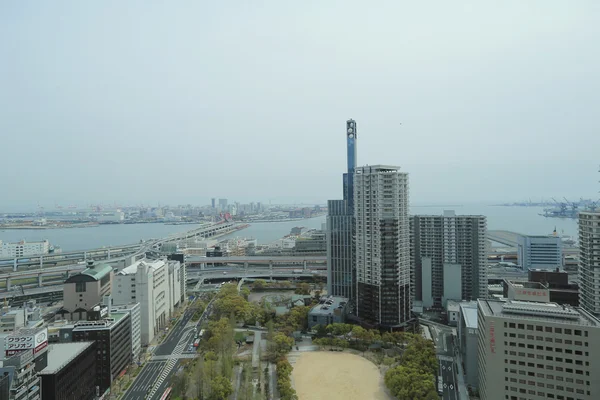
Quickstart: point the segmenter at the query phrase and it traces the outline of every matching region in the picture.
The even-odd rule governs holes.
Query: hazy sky
[[[345,120],[353,117],[358,123],[358,164],[397,164],[410,173],[412,203],[496,201],[547,197],[599,197],[600,131],[600,2],[596,1],[318,1],[4,1],[0,3],[0,146],[3,167],[0,182],[0,210],[36,205],[108,203],[207,203],[210,197],[281,202],[297,201],[316,202],[341,197],[341,178],[345,165]]]

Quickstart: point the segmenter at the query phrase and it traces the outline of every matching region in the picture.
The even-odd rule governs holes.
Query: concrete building
[[[444,211],[443,215],[416,215],[411,217],[411,256],[415,280],[414,289],[415,300],[422,302],[424,308],[436,307],[441,308],[447,300],[470,300],[487,297],[487,277],[485,244],[486,238],[486,217],[479,215],[457,215],[452,211]]]
[[[318,230],[313,230],[300,237],[296,239],[294,250],[294,254],[299,255],[319,255],[327,253],[327,247],[326,232]]]
[[[328,200],[328,206],[326,239],[327,241],[327,293],[336,296],[347,297],[352,303],[356,298],[356,270],[354,262],[354,245],[353,241],[354,227],[354,216],[349,208],[346,200]]]
[[[222,198],[218,200],[219,209],[222,211],[226,211],[227,209],[228,204],[228,200],[223,198]]]
[[[458,303],[459,311],[457,330],[458,345],[463,365],[463,369],[465,376],[465,383],[472,386],[474,388],[478,388],[478,354],[477,350],[478,346],[477,304],[474,300],[473,302],[464,302]]]
[[[330,296],[321,298],[320,303],[312,308],[309,312],[308,317],[308,325],[310,330],[316,325],[325,326],[334,323],[345,323],[345,319],[348,312],[348,304],[349,298]]]
[[[4,242],[0,240],[0,258],[20,258],[35,255],[48,254],[50,249],[50,245],[47,240],[35,242],[30,242],[22,241],[14,243]]]
[[[114,305],[110,306],[110,310],[107,315],[111,315],[113,312],[122,313],[128,313],[131,327],[131,346],[132,358],[134,362],[139,361],[142,353],[141,332],[141,307],[139,303],[130,303],[132,304],[120,305]]]
[[[34,350],[30,349],[18,352],[0,362],[0,376],[6,376],[7,380],[4,384],[8,384],[8,397],[2,397],[2,399],[13,400],[41,400],[40,379],[37,374],[47,365],[47,347],[40,352],[34,354]],[[6,387],[2,390],[6,393]]]
[[[62,316],[62,318],[75,321],[80,320],[87,320],[86,312],[94,306],[102,302],[103,297],[111,293],[112,289],[112,283],[114,274],[111,266],[104,264],[96,264],[90,261],[88,264],[88,268],[80,273],[67,278],[63,287],[63,308],[56,313]]]
[[[528,282],[538,282],[548,288],[549,292],[549,301],[552,302],[579,307],[579,286],[575,283],[569,283],[569,274],[565,271],[561,271],[557,269],[556,271],[540,270],[528,270]]]
[[[579,276],[580,306],[589,312],[600,317],[600,212],[594,212],[588,211],[579,213],[579,243],[580,255],[578,272]]]
[[[581,308],[573,308],[552,303],[541,303],[517,301],[478,300],[477,324],[478,328],[478,358],[479,390],[482,400],[555,399],[572,399],[591,400],[600,398],[600,375],[598,371],[600,364],[600,320]]]
[[[96,399],[95,381],[96,367],[96,342],[79,342],[75,343],[52,344],[48,347],[48,362],[46,367],[37,374],[41,377],[42,399],[71,399],[92,400]]]
[[[358,317],[366,323],[384,328],[399,328],[407,325],[411,318],[412,300],[408,205],[409,201],[408,184],[408,173],[400,172],[397,166],[376,165],[356,168],[354,178],[354,214],[356,234],[355,238],[356,250],[357,310]]]
[[[346,122],[345,135],[346,139],[347,169],[343,176],[343,200],[329,200],[326,224],[327,270],[327,289],[329,294],[348,298],[353,308],[356,301],[356,268],[354,260],[355,254],[354,231],[354,176],[357,160],[357,122],[351,119]]]
[[[0,333],[14,331],[20,328],[34,328],[43,325],[42,310],[36,306],[35,300],[26,302],[28,303],[22,308],[14,308],[2,310],[2,315],[0,317]]]
[[[85,342],[94,341],[96,344],[96,362],[95,385],[100,396],[102,396],[111,386],[112,381],[132,362],[131,345],[131,325],[129,321],[129,313],[111,313],[110,317],[97,321],[78,321],[72,332],[73,336],[73,342]]]
[[[9,400],[34,400],[41,399],[40,380],[37,373],[44,369],[48,363],[47,358],[47,349],[48,345],[47,336],[47,329],[43,328],[38,328],[34,329],[20,329],[8,335],[3,335],[3,339],[0,348],[1,353],[0,358],[0,376],[5,375],[9,377]]]
[[[135,303],[140,303],[141,319],[141,337],[142,345],[148,345],[159,330],[165,328],[175,306],[181,304],[185,289],[182,294],[182,282],[185,282],[185,267],[182,267],[179,261],[162,259],[158,260],[140,260],[121,270],[115,276],[114,290],[112,294],[114,306]]]
[[[562,247],[562,242],[560,237],[556,236],[544,236],[518,235],[517,240],[517,262],[524,270],[535,269],[540,269],[553,270],[562,267],[563,262]]]

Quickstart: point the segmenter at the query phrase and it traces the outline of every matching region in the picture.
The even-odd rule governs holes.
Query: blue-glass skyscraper
[[[351,119],[346,122],[346,136],[347,158],[347,171],[344,175],[343,199],[347,201],[348,206],[353,210],[354,200],[353,202],[354,192],[354,171],[356,167],[357,151],[356,141],[357,137],[356,128],[356,122]]]
[[[350,299],[351,305],[356,297],[356,268],[354,259],[354,173],[356,166],[357,155],[356,138],[356,122],[351,119],[346,122],[346,129],[347,171],[343,175],[343,200],[328,200],[327,230],[327,255],[328,281],[328,294],[336,296],[342,296]]]

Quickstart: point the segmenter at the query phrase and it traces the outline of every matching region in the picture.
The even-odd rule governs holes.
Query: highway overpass
[[[135,244],[116,246],[69,252],[53,253],[41,255],[22,257],[16,259],[8,258],[0,259],[0,270],[8,271],[9,270],[17,271],[20,269],[40,269],[50,266],[54,267],[63,265],[65,266],[74,265],[92,259],[95,261],[115,261],[116,258],[123,261],[127,257],[133,257],[133,261],[144,255],[147,251],[158,251],[163,243],[178,241],[197,236],[206,237],[211,237],[228,233],[238,230],[246,224],[232,223],[219,223],[204,226],[190,231],[171,235],[165,238],[148,240]]]

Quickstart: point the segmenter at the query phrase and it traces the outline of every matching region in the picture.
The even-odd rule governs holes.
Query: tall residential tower
[[[356,297],[356,287],[355,283],[356,271],[354,261],[354,222],[353,218],[354,192],[354,171],[356,167],[357,151],[356,143],[357,135],[356,121],[350,119],[346,123],[347,172],[343,174],[343,200],[328,200],[327,229],[327,240],[328,294],[345,297],[353,304]]]
[[[415,284],[414,291],[415,300],[422,301],[425,308],[429,308],[433,306],[441,307],[449,300],[474,300],[487,297],[486,240],[486,217],[481,215],[455,215],[454,211],[444,211],[444,215],[416,215],[411,217],[411,246],[413,262]]]
[[[376,165],[356,168],[354,176],[354,210],[356,235],[355,240],[356,251],[357,309],[358,317],[368,323],[384,328],[394,328],[406,326],[411,317],[412,300],[411,293],[410,248],[408,208],[409,204],[408,181],[408,173],[400,172],[397,166]]]
[[[579,213],[579,245],[580,253],[578,273],[579,277],[580,297],[580,306],[587,311],[597,316],[600,316],[600,217],[600,211],[583,211]]]

